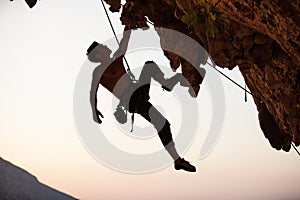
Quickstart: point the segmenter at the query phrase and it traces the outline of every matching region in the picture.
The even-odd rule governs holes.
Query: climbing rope
[[[108,20],[113,33],[116,40],[120,48],[120,43],[118,39],[115,31],[110,18],[104,3],[103,0],[101,0],[102,5],[103,7]],[[133,81],[137,82],[136,81],[134,74],[131,71],[127,60],[125,56],[124,55],[124,60],[126,64],[127,68],[127,72],[133,80]]]
[[[114,29],[111,21],[106,8],[104,4],[103,0],[101,0],[103,8],[104,8],[105,13],[107,17],[112,30],[116,40],[118,44],[119,46],[120,44],[120,43],[117,37],[116,33]]]
[[[240,88],[245,91],[245,95],[246,95],[247,93],[254,97],[255,98],[260,101],[261,104],[264,101],[260,100],[262,99],[258,97],[246,89],[246,86],[244,87],[239,84],[228,76],[219,70],[217,69],[215,64],[212,60],[211,58],[211,60],[213,64],[211,64],[207,62],[208,64],[209,65],[215,70],[229,80]],[[245,102],[247,99],[247,97],[245,96]]]

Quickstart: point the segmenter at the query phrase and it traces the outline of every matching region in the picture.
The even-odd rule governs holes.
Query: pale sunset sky
[[[36,176],[40,182],[80,199],[88,200],[109,199],[135,200],[170,199],[174,200],[185,199],[204,199],[213,200],[222,199],[293,200],[300,199],[300,158],[292,148],[290,152],[278,151],[272,148],[259,127],[258,114],[252,98],[248,94],[248,102],[244,102],[244,92],[227,80],[221,77],[225,94],[225,118],[220,138],[211,153],[203,159],[198,158],[210,124],[212,115],[211,95],[205,81],[197,98],[200,111],[198,115],[201,122],[197,135],[184,157],[197,167],[197,173],[189,173],[182,171],[175,171],[172,165],[151,173],[133,174],[116,171],[100,163],[86,150],[76,128],[73,113],[73,93],[78,74],[86,61],[86,50],[92,41],[105,42],[113,36],[101,4],[100,0],[78,1],[41,0],[33,9],[29,9],[23,0],[0,0],[0,25],[1,29],[0,46],[1,63],[0,72],[0,89],[1,93],[0,106],[0,156]],[[141,65],[147,60],[153,60],[159,64],[169,65],[161,51],[150,52],[141,50],[128,55],[128,61],[132,66]],[[221,70],[243,86],[243,79],[237,67],[233,70]],[[162,110],[169,97],[158,87],[151,92],[159,93],[161,100],[156,102]],[[119,14],[110,14],[117,33],[122,33],[123,28],[119,19]],[[176,111],[173,115],[166,109],[165,114],[176,130]],[[110,93],[100,90],[104,102],[111,101]],[[104,115],[109,119],[112,114],[106,111]],[[138,145],[143,146],[145,140],[140,140]],[[138,152],[138,147],[129,149]],[[110,125],[108,120],[103,124]],[[160,141],[156,140],[158,148]]]

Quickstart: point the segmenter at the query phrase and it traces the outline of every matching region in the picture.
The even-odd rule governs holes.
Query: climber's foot
[[[193,97],[197,97],[198,94],[200,89],[200,85],[190,85],[189,88],[188,93],[189,91],[189,94]]]
[[[169,92],[173,90],[174,87],[182,78],[183,77],[181,73],[178,73],[172,77],[168,79],[167,80],[165,84],[163,85],[162,86],[163,89]]]
[[[189,172],[196,172],[196,168],[187,161],[182,158],[178,158],[178,159],[174,161],[174,166],[176,170],[178,170],[182,169]]]

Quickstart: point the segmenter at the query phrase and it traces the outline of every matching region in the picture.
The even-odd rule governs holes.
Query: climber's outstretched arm
[[[98,71],[97,68],[96,68],[93,73],[92,84],[91,82],[90,98],[90,102],[92,110],[93,118],[93,120],[97,123],[102,123],[101,118],[100,120],[99,114],[103,119],[103,116],[101,112],[97,109],[97,93],[99,86],[99,81],[100,83],[99,77],[101,77],[97,71]]]

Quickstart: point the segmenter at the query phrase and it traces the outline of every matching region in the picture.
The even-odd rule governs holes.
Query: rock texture
[[[278,150],[282,149],[286,151],[290,150],[292,141],[296,146],[300,146],[300,135],[299,131],[300,123],[300,99],[299,95],[300,81],[300,55],[299,51],[300,41],[300,0],[294,0],[170,0],[127,0],[122,9],[121,23],[137,28],[147,27],[147,17],[157,27],[163,27],[179,31],[191,37],[200,43],[207,51],[218,66],[231,69],[237,66],[244,77],[248,87],[254,95],[254,99],[258,110],[261,128],[272,146]],[[188,79],[197,94],[198,86],[202,81],[193,67],[183,59],[165,50],[165,55],[170,61],[171,67],[175,69],[181,64],[184,76]],[[120,0],[105,0],[111,6],[110,10],[115,12],[120,10]],[[205,63],[205,57],[200,61]]]
[[[0,156],[0,199],[3,200],[62,200],[75,200],[75,198],[60,192],[43,184],[38,181],[36,177],[33,176],[26,171],[4,160]]]

